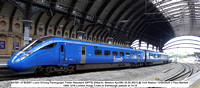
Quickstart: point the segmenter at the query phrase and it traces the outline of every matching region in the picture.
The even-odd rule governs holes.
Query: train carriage
[[[109,68],[126,67],[141,66],[147,62],[148,62],[153,59],[149,55],[145,57],[145,52],[149,52],[151,54],[156,53],[154,52],[146,51],[142,50],[134,49],[126,47],[117,46],[102,44],[88,42],[73,40],[68,40],[63,38],[50,36],[46,36],[36,40],[24,47],[14,54],[8,62],[8,67],[16,71],[25,72],[29,71],[36,72],[41,72],[45,74],[45,75],[49,75],[54,72],[59,72],[70,73],[75,71],[76,70],[83,70],[98,69]],[[148,56],[149,59],[145,60]]]
[[[168,63],[168,55],[162,54],[163,53],[159,53],[152,51],[146,51],[146,63],[149,65],[155,64],[159,64]]]

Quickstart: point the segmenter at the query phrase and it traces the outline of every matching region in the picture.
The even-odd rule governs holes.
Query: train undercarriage
[[[34,73],[37,75],[41,75],[41,74],[45,76],[49,76],[53,74],[59,74],[57,75],[63,74],[67,74],[74,73],[76,71],[91,70],[104,69],[119,68],[127,68],[125,67],[129,68],[128,67],[132,68],[146,66],[150,66],[158,64],[164,64],[168,63],[168,61],[165,61],[161,62],[150,62],[142,63],[144,62],[134,63],[119,63],[103,64],[80,64],[76,65],[62,66],[53,65],[49,66],[38,66]]]

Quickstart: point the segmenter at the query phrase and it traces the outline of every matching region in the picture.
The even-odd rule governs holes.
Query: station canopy
[[[155,4],[157,8],[158,8],[160,12],[164,14],[164,15],[168,20],[172,26],[174,31],[177,37],[178,36],[187,35],[191,35],[200,36],[200,32],[198,32],[198,31],[200,27],[200,0],[149,0],[154,4]]]
[[[163,47],[166,42],[171,39],[175,37],[175,33],[173,29],[174,23],[175,18],[169,16],[173,16],[168,14],[170,10],[168,5],[174,5],[167,2],[175,3],[176,2],[162,0],[163,1],[157,0],[0,0],[0,15],[3,16],[13,17],[22,20],[27,20],[27,18],[30,17],[28,20],[32,20],[35,28],[33,34],[37,35],[36,31],[38,30],[45,33],[38,34],[38,35],[45,36],[50,32],[55,35],[59,34],[63,37],[67,36],[70,37],[78,31],[85,31],[83,38],[89,40],[100,42],[106,42],[109,37],[113,38],[113,44],[124,44],[129,41],[132,42],[138,39],[153,45],[157,47]],[[60,27],[65,31],[56,33]],[[182,5],[188,1],[181,1]],[[177,11],[172,10],[174,15]],[[30,12],[31,15],[29,16],[26,15]],[[49,26],[54,30],[49,30]],[[178,3],[180,1],[174,0]],[[44,31],[40,30],[44,28]],[[167,10],[162,10],[164,8]]]
[[[199,48],[200,44],[200,37],[196,36],[178,36],[180,37],[176,37],[172,39],[165,44],[163,48],[165,50],[163,51],[167,53],[182,54],[186,55],[191,54],[200,53],[200,46]]]

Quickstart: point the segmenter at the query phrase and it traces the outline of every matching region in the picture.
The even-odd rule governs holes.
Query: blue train
[[[151,51],[134,49],[125,47],[117,46],[102,44],[88,42],[73,40],[69,40],[59,37],[50,36],[46,36],[41,38],[40,38],[27,45],[22,48],[11,57],[7,63],[9,68],[19,72],[27,72],[42,73],[45,75],[50,75],[53,73],[61,72],[64,73],[71,73],[77,70],[86,70],[97,69],[112,68],[127,67],[148,66],[154,64],[161,64],[170,62],[167,60],[169,60],[167,55]]]

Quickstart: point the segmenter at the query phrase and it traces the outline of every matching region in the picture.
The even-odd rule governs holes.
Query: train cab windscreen
[[[48,37],[43,37],[36,40],[26,45],[19,50],[20,51],[28,51],[29,50],[40,43],[47,40],[51,38],[57,38],[59,37],[51,36],[46,36]]]
[[[43,41],[39,41],[38,40],[34,41],[26,45],[22,48],[21,47],[20,51],[27,51],[34,47],[35,46],[42,42]]]

